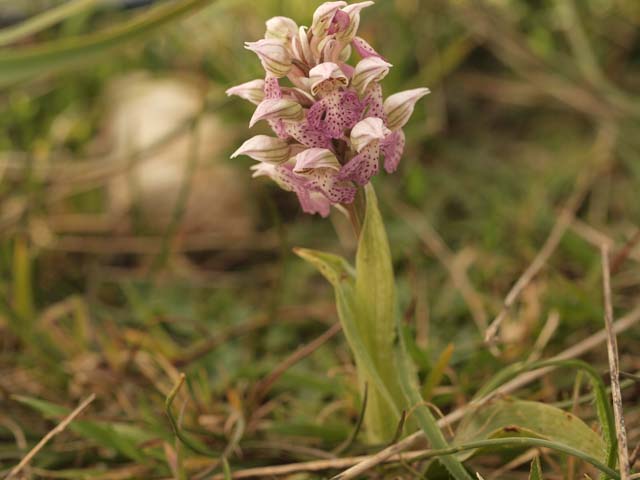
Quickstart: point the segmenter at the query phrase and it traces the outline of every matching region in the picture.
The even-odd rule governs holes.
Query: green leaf
[[[529,480],[543,480],[542,473],[541,465],[540,464],[540,460],[538,456],[536,456],[532,462],[530,471]]]
[[[373,358],[372,352],[368,349],[356,319],[355,296],[355,276],[354,271],[350,264],[342,257],[332,254],[309,249],[297,248],[293,251],[316,268],[330,283],[334,288],[336,304],[343,331],[354,356],[362,384],[369,382],[369,409],[371,405],[371,392],[375,389],[386,404],[395,405],[394,400]],[[392,413],[399,418],[399,410],[394,410]]]
[[[393,357],[392,347],[395,336],[395,289],[390,250],[384,225],[378,207],[378,202],[373,188],[370,184],[365,187],[366,203],[366,212],[359,240],[356,258],[356,295],[360,310],[358,321],[363,332],[367,337],[368,344],[373,348],[380,350],[375,358],[381,363],[392,363]]]
[[[49,27],[65,20],[79,13],[92,8],[97,4],[97,0],[69,0],[69,1],[53,7],[14,26],[4,28],[0,30],[0,46],[4,46],[18,41],[25,37],[33,35]]]
[[[610,467],[615,467],[617,456],[617,442],[613,411],[606,389],[605,385],[597,371],[590,365],[584,361],[573,359],[562,360],[552,359],[526,364],[514,364],[497,373],[475,396],[476,401],[492,392],[502,384],[516,377],[524,372],[547,367],[560,367],[577,369],[584,372],[589,380],[595,395],[595,406],[602,432],[602,436],[606,451],[606,464]]]
[[[370,184],[365,187],[366,210],[358,245],[356,260],[355,298],[356,314],[356,321],[363,340],[384,383],[393,401],[384,400],[374,384],[371,389],[368,408],[365,414],[365,421],[368,436],[372,442],[387,442],[394,437],[400,417],[399,413],[405,403],[395,366],[396,313],[395,309],[396,301],[395,285],[390,250],[384,225],[373,186]]]
[[[129,424],[114,422],[83,420],[76,420],[67,427],[85,439],[90,440],[103,447],[112,449],[135,461],[141,462],[148,461],[147,456],[141,451],[139,445],[152,439],[154,435],[136,426]],[[46,417],[56,419],[70,413],[67,408],[39,399],[23,396],[12,396],[15,400],[41,413]]]
[[[479,440],[506,437],[523,437],[544,439],[554,442],[570,446],[600,461],[606,459],[606,446],[602,438],[579,418],[570,413],[544,403],[511,399],[500,399],[469,413],[462,422],[456,434],[455,444],[464,444]],[[465,455],[471,456],[472,452]]]
[[[431,370],[430,370],[422,388],[422,395],[425,401],[430,401],[434,390],[441,382],[444,376],[445,371],[449,363],[454,350],[453,344],[449,344],[442,352]]]
[[[299,256],[312,265],[325,277],[334,288],[338,289],[352,289],[355,278],[355,271],[351,265],[342,257],[332,254],[310,249],[298,248],[294,248],[294,253]]]
[[[143,38],[150,33],[174,20],[209,4],[213,0],[179,0],[179,1],[161,5],[123,24],[118,25],[105,31],[72,38],[67,38],[51,42],[44,45],[32,46],[0,51],[0,87],[6,86],[21,80],[58,70],[98,60],[100,55],[120,47],[129,42]]]

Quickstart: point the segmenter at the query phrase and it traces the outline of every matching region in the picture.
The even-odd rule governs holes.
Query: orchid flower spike
[[[345,1],[329,1],[320,5],[315,12],[310,27],[300,26],[289,17],[279,16],[267,20],[265,37],[255,42],[246,42],[246,48],[256,53],[265,71],[265,78],[248,82],[228,89],[226,94],[242,97],[257,106],[249,124],[250,128],[264,120],[277,136],[257,135],[244,142],[231,156],[246,155],[259,162],[252,167],[254,177],[267,176],[282,188],[295,193],[304,212],[327,216],[332,205],[339,208],[354,201],[358,185],[366,185],[379,171],[382,158],[384,169],[389,173],[397,169],[404,149],[405,136],[402,130],[409,120],[418,101],[430,91],[425,88],[417,88],[394,94],[384,99],[381,83],[392,66],[363,38],[357,35],[361,12],[372,5],[374,1],[362,1],[349,4]],[[361,58],[352,65],[347,63],[353,51]],[[284,77],[292,83],[287,86],[279,84]]]

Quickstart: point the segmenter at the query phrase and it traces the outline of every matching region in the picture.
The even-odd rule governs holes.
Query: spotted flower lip
[[[280,16],[267,20],[265,38],[245,45],[257,54],[265,71],[265,80],[255,80],[227,89],[227,95],[236,95],[257,105],[249,124],[250,128],[264,119],[277,136],[257,135],[244,142],[232,156],[247,155],[258,162],[252,169],[254,177],[268,177],[285,190],[295,193],[304,212],[326,217],[333,205],[340,209],[354,200],[358,185],[366,185],[383,167],[388,174],[397,170],[404,150],[405,136],[402,129],[412,115],[417,101],[430,91],[425,88],[417,88],[392,95],[385,100],[381,83],[392,67],[365,39],[357,35],[361,12],[372,5],[374,1],[363,1],[349,4],[345,1],[329,1],[319,6],[314,14],[311,27],[299,26],[291,18]],[[348,62],[354,52],[360,59],[351,66]],[[284,76],[290,83],[282,83]]]

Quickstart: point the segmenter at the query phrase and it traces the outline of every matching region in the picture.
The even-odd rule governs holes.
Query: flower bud
[[[266,22],[266,26],[265,39],[279,39],[287,41],[297,35],[298,31],[298,25],[290,18],[282,16],[277,16],[270,19]]]
[[[295,166],[293,170],[296,173],[303,174],[315,169],[328,168],[336,171],[340,170],[340,164],[333,152],[327,149],[321,148],[309,148],[299,153],[295,158]]]
[[[230,96],[234,95],[247,100],[257,105],[264,99],[264,86],[265,82],[261,79],[256,79],[230,88],[226,90],[226,94]]]
[[[307,33],[307,27],[301,26],[298,31],[297,35],[292,40],[292,48],[295,58],[299,60],[303,63],[310,64],[313,60],[313,56],[310,45],[309,39]]]
[[[335,13],[330,25],[327,31],[327,33],[331,35],[336,34],[340,34],[349,28],[350,22],[350,18],[348,14],[342,10],[337,10]]]
[[[388,74],[389,68],[393,65],[378,57],[369,57],[362,60],[356,65],[354,73],[351,80],[351,86],[356,89],[359,95],[362,96],[371,82],[379,82]]]
[[[256,42],[246,42],[245,47],[257,54],[266,72],[277,78],[285,77],[291,69],[292,65],[292,58],[283,40],[274,38],[269,39],[262,39]]]
[[[384,124],[382,119],[375,117],[368,117],[356,124],[352,129],[350,138],[352,145],[358,153],[359,152],[373,142],[382,140],[392,132]]]
[[[419,99],[428,94],[430,90],[426,88],[418,88],[397,93],[390,96],[384,101],[384,109],[387,119],[387,126],[392,130],[397,130],[401,128],[406,124],[413,112],[415,104]]]
[[[338,65],[332,62],[324,62],[314,67],[309,71],[310,89],[312,94],[316,95],[319,87],[326,81],[335,81],[335,83],[345,86],[348,84],[348,79]]]
[[[344,1],[334,1],[332,2],[325,2],[318,7],[314,13],[311,30],[314,36],[321,37],[325,36],[337,11],[348,4]]]
[[[304,113],[300,104],[292,100],[286,99],[269,99],[261,102],[256,109],[250,121],[250,127],[254,126],[259,120],[278,119],[293,121],[298,121],[304,119]]]
[[[348,5],[341,10],[349,16],[349,22],[347,28],[337,34],[338,40],[348,43],[355,37],[360,23],[360,14],[361,10],[374,4],[374,1],[366,1]]]
[[[257,161],[278,164],[287,161],[290,157],[290,146],[282,139],[265,135],[257,135],[244,142],[231,156],[232,159],[240,155],[246,155]]]

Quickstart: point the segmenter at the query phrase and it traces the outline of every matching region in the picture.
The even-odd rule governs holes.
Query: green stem
[[[602,462],[581,451],[564,444],[555,442],[549,440],[529,437],[505,437],[503,438],[490,439],[466,443],[462,445],[439,449],[430,450],[419,456],[411,459],[414,460],[436,458],[445,455],[450,455],[476,449],[501,447],[505,448],[526,447],[539,447],[546,448],[578,458],[592,465],[599,470],[615,480],[620,480],[620,474]]]
[[[407,350],[405,341],[401,331],[401,324],[398,317],[397,321],[398,335],[400,347],[397,360],[398,368],[398,376],[409,408],[415,408],[414,415],[430,444],[433,449],[445,450],[450,448],[430,409],[425,404],[414,381],[414,376],[409,362],[410,357]],[[439,459],[442,463],[456,480],[471,480],[472,478],[463,465],[455,456],[448,454],[443,454],[444,456]],[[450,453],[456,453],[455,449]]]
[[[353,227],[357,241],[360,237],[366,212],[366,202],[363,188],[358,188],[356,195],[352,203],[344,205],[346,211],[347,211],[349,219]]]

